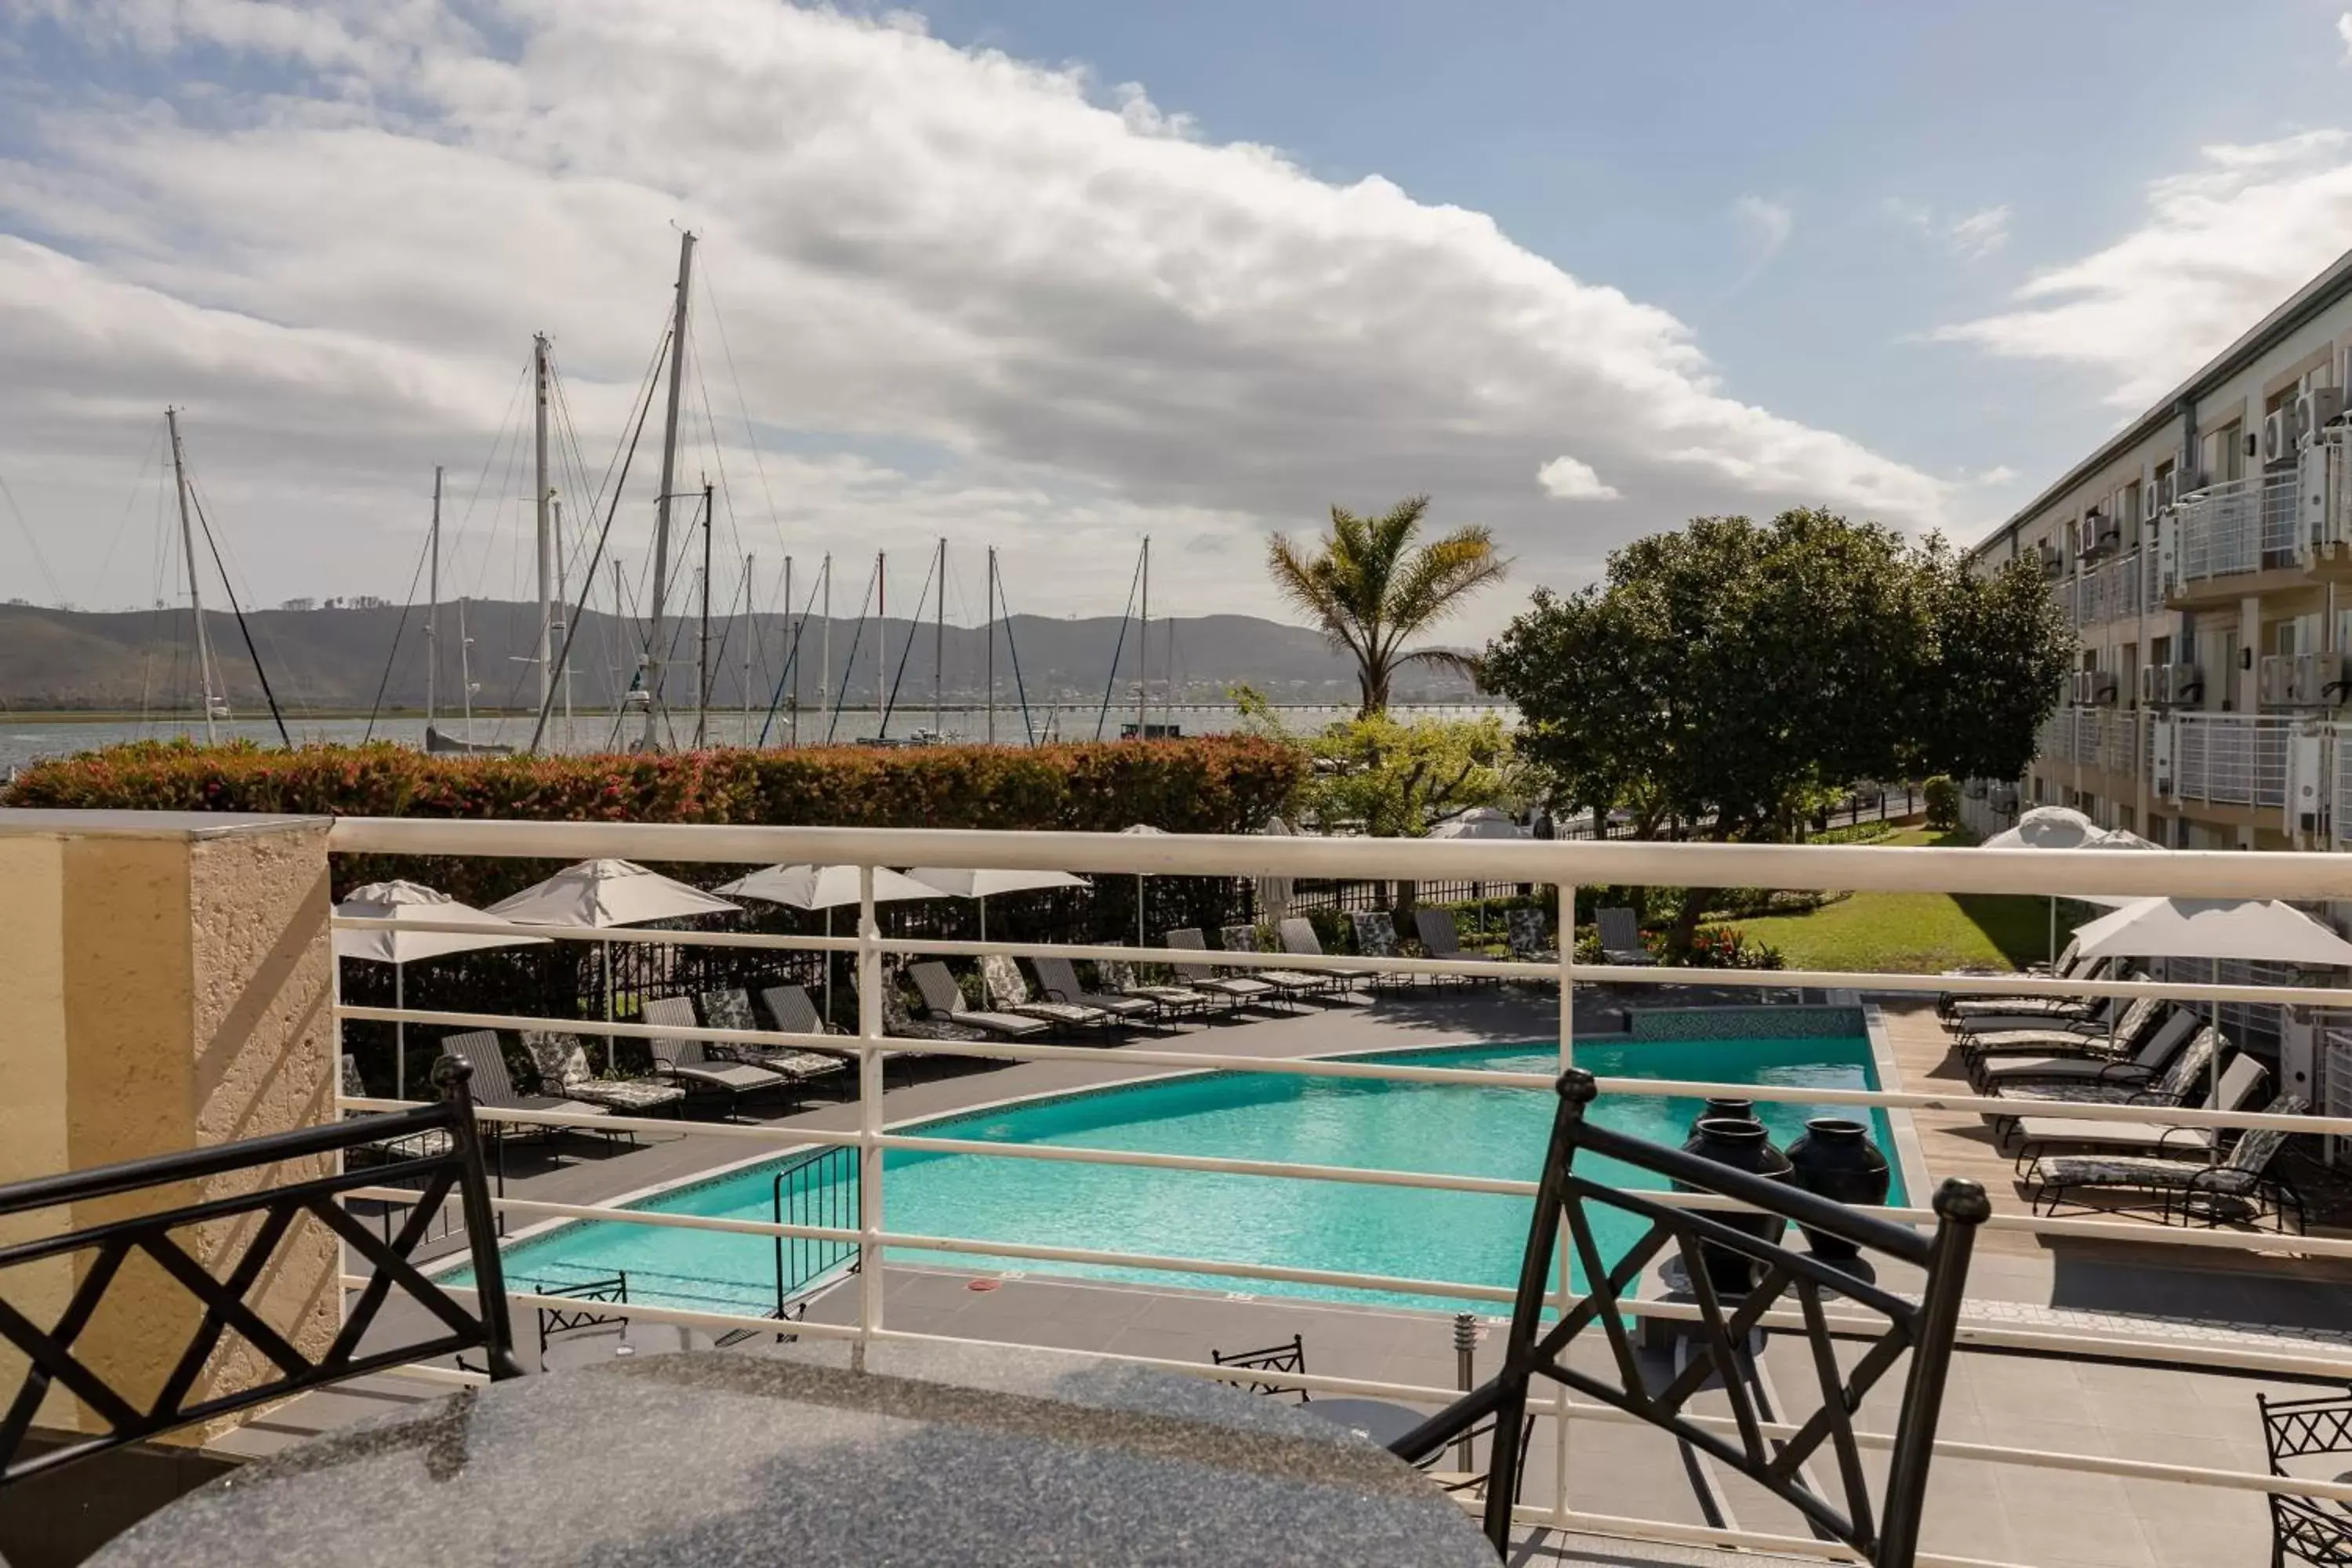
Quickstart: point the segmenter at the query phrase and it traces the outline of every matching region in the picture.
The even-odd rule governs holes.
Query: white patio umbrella
[[[394,1008],[404,1007],[404,966],[409,963],[464,952],[544,942],[545,939],[492,931],[478,936],[453,932],[381,929],[334,931],[332,947],[337,957],[394,965],[395,982]],[[343,918],[442,922],[478,921],[494,925],[499,918],[457,901],[437,889],[404,879],[364,885],[334,908],[334,915]],[[405,1098],[404,1022],[395,1022],[395,1098]]]
[[[2103,830],[2084,814],[2069,807],[2044,805],[2028,809],[2012,826],[1984,840],[1979,847],[2000,849],[2159,848],[2156,844],[2125,829]],[[2049,899],[2048,956],[2053,963],[2056,962],[2056,898]],[[2096,895],[2078,895],[2077,900],[2113,908],[2134,900]]]
[[[912,868],[905,877],[942,895],[973,900],[978,902],[981,940],[986,941],[986,899],[998,894],[1088,885],[1084,878],[1058,870],[973,869],[945,868]]]
[[[1276,875],[1255,878],[1255,888],[1259,912],[1265,923],[1276,923],[1287,917],[1295,890],[1295,881],[1291,877]],[[1287,822],[1278,816],[1270,818],[1258,831],[1262,836],[1290,837],[1295,831]]]
[[[1436,839],[1461,840],[1507,840],[1529,838],[1528,831],[1507,814],[1493,806],[1473,807],[1432,826],[1426,837]],[[1478,905],[1478,930],[1484,933],[1484,882],[1474,885]]]
[[[2158,898],[2137,900],[2082,927],[2076,933],[2084,955],[2264,961],[2311,968],[2352,968],[2352,945],[2322,922],[2280,900],[2184,900]],[[2219,1052],[2213,1063],[2214,1083],[2219,1086]],[[2210,1009],[2217,1028],[2219,1003]]]
[[[521,924],[602,929],[709,914],[740,912],[734,903],[626,860],[600,858],[576,863],[488,908],[488,913]],[[599,943],[607,1022],[612,1021],[613,1010],[609,943]],[[613,1067],[616,1045],[607,1035],[607,1068]]]
[[[807,910],[825,910],[825,935],[833,935],[832,909],[861,902],[859,868],[854,865],[772,865],[722,885],[719,891]],[[874,871],[874,898],[877,903],[943,897],[939,889],[887,868],[877,867]],[[829,952],[825,956],[824,1009],[827,1019],[832,1013],[834,964]]]
[[[1137,945],[1139,949],[1147,944],[1145,924],[1144,873],[1138,873]],[[1122,834],[1164,836],[1166,830],[1148,824],[1134,824],[1121,830]]]

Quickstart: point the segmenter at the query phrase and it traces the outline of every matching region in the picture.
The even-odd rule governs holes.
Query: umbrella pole
[[[987,942],[985,896],[977,899],[979,916],[979,940],[983,942]]]
[[[2049,900],[2049,926],[2047,959],[2053,971],[2057,949],[2056,935],[2056,900],[2054,896]]]
[[[824,1024],[829,1026],[833,1016],[835,953],[829,950],[824,954],[826,971],[824,990]],[[833,921],[831,906],[825,908],[825,934],[829,939],[833,933]]]
[[[614,1021],[615,1014],[611,960],[611,942],[602,940],[599,943],[604,1014],[604,1020],[608,1025]],[[616,1056],[616,1038],[608,1031],[605,1037],[608,1073],[615,1072]]]
[[[405,1100],[404,1038],[404,1019],[395,1020],[395,1098]],[[395,962],[395,1011],[404,1011],[404,966]]]
[[[1145,876],[1138,874],[1137,947],[1141,948],[1147,945],[1145,923]]]

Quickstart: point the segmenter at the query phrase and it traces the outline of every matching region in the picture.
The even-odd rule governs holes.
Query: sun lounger
[[[522,1030],[518,1039],[536,1073],[542,1092],[599,1106],[622,1116],[643,1117],[663,1109],[682,1116],[686,1094],[684,1087],[650,1079],[598,1079],[591,1070],[583,1041],[575,1034],[550,1030]]]
[[[2305,1228],[2305,1204],[2296,1189],[2273,1169],[2291,1134],[2281,1129],[2252,1129],[2240,1136],[2225,1159],[2196,1161],[2123,1154],[2062,1155],[2039,1158],[2024,1172],[2022,1181],[2037,1214],[2056,1215],[2071,1201],[2082,1213],[2146,1206],[2145,1202],[2101,1205],[2078,1202],[2085,1194],[2155,1199],[2160,1223],[2220,1223],[2225,1219],[2259,1223],[2267,1212],[2282,1232],[2291,1212],[2298,1233]],[[2300,1115],[2309,1108],[2298,1096],[2281,1096],[2265,1108],[2265,1114]]]
[[[1008,955],[992,954],[980,959],[980,972],[989,1002],[997,1010],[1042,1020],[1055,1026],[1107,1027],[1114,1021],[1109,1012],[1074,1002],[1036,997],[1015,961]]]
[[[2007,1057],[2101,1055],[2120,1058],[2137,1052],[2155,1032],[2183,1010],[2158,998],[2137,998],[2109,1031],[2071,1024],[1959,1037],[1955,1046],[1972,1076],[1983,1062]]]
[[[1104,982],[1115,994],[1150,1002],[1166,1017],[1173,1017],[1223,1005],[1230,1008],[1234,998],[1185,985],[1152,984],[1139,980],[1138,968],[1127,961],[1103,961],[1098,966]]]
[[[1958,1015],[1948,1021],[1950,1027],[1964,1039],[2018,1030],[2066,1028],[2084,1033],[2106,1033],[2117,1027],[2135,999],[2117,996],[2051,1000],[2063,1005],[2040,1010],[2023,1009],[2023,1002],[2012,999],[2001,1010]],[[2139,971],[2127,970],[2117,975],[2119,979],[2144,979]]]
[[[1340,978],[1328,972],[1312,973],[1297,969],[1251,968],[1248,973],[1287,993],[1301,995],[1324,995],[1334,991]],[[1255,925],[1242,924],[1222,927],[1221,939],[1226,952],[1265,952]]]
[[[1980,1093],[2000,1094],[2014,1087],[2053,1082],[2112,1085],[2128,1089],[2142,1087],[2162,1075],[2201,1027],[2200,1019],[2186,1010],[2176,1010],[2157,1030],[2142,1033],[2136,1048],[2127,1056],[2109,1052],[2104,1040],[2083,1040],[2074,1051],[2004,1056],[1971,1063],[1971,1080]]]
[[[1505,921],[1510,954],[1515,961],[1535,963],[1558,963],[1559,952],[1549,941],[1549,934],[1541,909],[1522,907],[1505,910]]]
[[[1416,934],[1426,956],[1434,960],[1459,961],[1471,966],[1494,962],[1483,954],[1469,952],[1462,948],[1455,921],[1451,910],[1421,906],[1414,910]],[[1495,977],[1465,971],[1458,978],[1473,981]]]
[[[903,967],[894,960],[885,958],[882,994],[883,1033],[891,1037],[971,1043],[990,1038],[986,1030],[939,1017],[916,1018],[908,1005],[900,984]]]
[[[364,1152],[370,1162],[385,1163],[441,1157],[448,1152],[452,1141],[447,1130],[436,1128],[402,1137],[379,1139],[357,1146],[346,1154]],[[345,1099],[371,1098],[352,1056],[345,1053],[340,1059],[340,1090]],[[383,1113],[356,1110],[344,1112],[344,1121],[361,1120]]]
[[[1285,954],[1304,958],[1317,958],[1328,956],[1312,921],[1305,917],[1288,917],[1277,922],[1277,931]],[[1345,971],[1311,969],[1306,972],[1326,976],[1328,989],[1334,994],[1345,995],[1351,993],[1359,982],[1379,978]]]
[[[1956,997],[1945,1011],[1947,1021],[1958,1027],[1969,1021],[2003,1016],[2025,1018],[2028,1027],[2032,1021],[2046,1018],[2077,1018],[2086,1016],[2105,1004],[2105,998],[2031,994],[1997,995],[1975,994]],[[2110,959],[2101,958],[2092,960],[2063,978],[2089,981],[2104,978],[2114,965]]]
[[[731,1118],[746,1095],[786,1087],[784,1076],[761,1067],[713,1058],[702,1038],[671,1038],[649,1040],[656,1073],[674,1079],[690,1093],[697,1088],[728,1098],[728,1116]],[[683,996],[648,1000],[642,1008],[642,1020],[648,1026],[688,1028],[700,1027],[690,1001]]]
[[[974,1027],[1003,1038],[1023,1038],[1045,1032],[1050,1026],[1045,1019],[991,1010],[966,1008],[957,982],[943,963],[932,960],[908,965],[907,973],[915,984],[926,1012],[934,1019]]]
[[[2071,941],[2054,963],[2037,962],[2028,964],[2022,973],[2037,977],[2089,978],[2102,973],[2108,961],[2081,959],[2079,940]],[[1938,995],[1937,1012],[1948,1019],[1955,1005],[1964,1001],[1998,1002],[2007,998],[1989,994],[1948,992]],[[1960,968],[1946,973],[1977,973],[1984,971]]]
[[[2021,1169],[2046,1152],[2059,1149],[2098,1149],[2102,1152],[2209,1159],[2221,1142],[2216,1128],[2182,1126],[2161,1120],[2163,1107],[2152,1107],[2148,1121],[2121,1121],[2055,1115],[2016,1118],[2010,1128],[2015,1140],[2016,1162]],[[2206,1095],[2198,1108],[2210,1110],[2242,1111],[2256,1104],[2266,1091],[2268,1070],[2249,1056],[2239,1055],[2224,1069],[2218,1089]]]
[[[1596,927],[1604,963],[1614,965],[1653,965],[1657,962],[1642,941],[1637,913],[1631,908],[1617,907],[1596,910]]]
[[[1225,995],[1237,1005],[1286,999],[1285,991],[1255,975],[1224,973],[1205,962],[1198,965],[1179,962],[1171,965],[1188,986]],[[1171,949],[1208,952],[1203,932],[1196,928],[1180,928],[1166,931],[1164,941]]]
[[[1047,999],[1097,1010],[1118,1021],[1136,1022],[1157,1021],[1158,1008],[1150,999],[1086,989],[1080,983],[1073,962],[1061,955],[1034,956],[1031,963]]]
[[[515,1088],[506,1068],[501,1044],[495,1031],[480,1030],[449,1036],[441,1042],[443,1055],[458,1057],[473,1070],[469,1084],[476,1105],[485,1108],[554,1113],[583,1118],[601,1117],[609,1114],[605,1107],[558,1096],[520,1094]],[[550,1134],[570,1130],[544,1124],[488,1123],[494,1136],[519,1136],[530,1132]]]
[[[1371,957],[1393,958],[1402,956],[1392,920],[1387,910],[1353,911],[1348,917],[1358,953]],[[1377,971],[1371,979],[1375,987],[1398,984],[1411,985],[1418,983],[1418,976]]]
[[[842,1079],[845,1087],[851,1063],[848,1057],[796,1047],[713,1041],[714,1051],[726,1058],[740,1061],[775,1072],[797,1087],[832,1079]],[[709,1027],[748,1031],[761,1028],[747,991],[737,987],[702,994],[698,1002],[702,1022]],[[791,1032],[824,1033],[814,1007],[801,986],[772,988],[772,992],[788,989],[800,993],[794,1024],[778,1023],[778,1028]]]

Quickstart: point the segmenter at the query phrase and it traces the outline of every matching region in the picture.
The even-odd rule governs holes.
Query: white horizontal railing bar
[[[1523,1503],[1516,1504],[1511,1514],[1516,1522],[1570,1530],[1604,1536],[1735,1552],[1744,1549],[1774,1553],[1780,1557],[1830,1563],[1860,1564],[1865,1561],[1857,1553],[1831,1542],[1748,1531],[1637,1519]],[[1914,1568],[2039,1568],[2033,1564],[1939,1554],[1922,1551],[1912,1559]]]
[[[486,1385],[490,1380],[487,1374],[452,1367],[443,1367],[425,1363],[408,1363],[383,1368],[369,1375],[384,1375],[403,1377],[441,1384],[465,1387]],[[352,1284],[348,1278],[344,1281],[347,1287]]]
[[[856,952],[860,945],[857,937],[810,935],[772,932],[733,932],[653,928],[602,927],[531,924],[495,920],[459,921],[395,920],[333,915],[329,922],[334,930],[386,931],[439,934],[491,935],[604,944],[691,945],[695,946],[841,952]]]
[[[2334,900],[2352,897],[2352,867],[2343,856],[2302,852],[2170,851],[2159,856],[2054,849],[2011,850],[1873,846],[1739,845],[1624,840],[1477,841],[1255,835],[1226,836],[352,817],[335,820],[328,842],[332,851],[559,858],[609,857],[683,862],[803,863],[1058,870],[1139,875],[1234,875],[1343,879],[1460,879],[1559,885],[1681,885],[2069,896],[2085,889],[2114,895]]]
[[[570,1313],[590,1310],[601,1317],[628,1318],[727,1332],[747,1330],[761,1333],[805,1334],[810,1337],[848,1339],[860,1337],[856,1326],[632,1303],[593,1301],[577,1297],[550,1296],[509,1289],[503,1294],[510,1305],[542,1307]],[[436,1279],[436,1287],[452,1294],[479,1298],[475,1286]],[[340,1281],[345,1289],[363,1289],[370,1282],[363,1277],[344,1275]]]
[[[1186,1171],[1533,1197],[1538,1184],[1530,1181],[1208,1156],[1192,1156],[1063,1145],[1009,1144],[975,1140],[950,1139],[886,1133],[876,1141],[883,1148],[978,1156]],[[1728,1200],[1715,1200],[1728,1209],[1743,1208]],[[1676,1194],[1712,1200],[1714,1194]],[[1876,1214],[1894,1211],[1859,1210]]]
[[[1393,1294],[1507,1303],[1516,1298],[1512,1288],[1353,1272],[1049,1246],[990,1239],[970,1239],[879,1231],[870,1238],[886,1247],[1048,1261],[1106,1265],[1164,1272],[1207,1274],[1230,1278],[1320,1285]]]
[[[790,1034],[768,1031],[614,1024],[582,1019],[578,1031],[633,1038],[689,1038],[729,1044],[784,1044],[849,1055],[875,1051],[1024,1061],[1077,1061],[1234,1072],[1446,1084],[1549,1092],[1557,1076],[1311,1058],[1255,1058],[1127,1045],[1110,1051],[1100,1046],[1027,1045],[1006,1041],[952,1041]],[[2045,1114],[2074,1119],[2230,1129],[2275,1128],[2301,1133],[2352,1133],[2352,1119],[2176,1107],[2115,1105],[1903,1091],[1604,1077],[1596,1080],[1601,1093],[1657,1096],[1666,1084],[1677,1098],[1727,1097],[1793,1103],[1924,1110],[1999,1116]],[[367,1007],[344,1005],[333,1009],[339,1017],[517,1030],[572,1022],[517,1016]],[[615,1118],[583,1121],[483,1107],[483,1117],[588,1127],[625,1125]]]

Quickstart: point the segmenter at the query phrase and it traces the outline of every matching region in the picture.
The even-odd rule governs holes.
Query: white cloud
[[[1891,196],[1881,202],[1881,209],[1889,218],[1945,247],[1966,260],[1982,259],[2007,247],[2011,209],[2006,205],[1990,205],[1949,220],[1942,218],[1931,205]]]
[[[2007,465],[1996,465],[1988,468],[1966,477],[1964,483],[1981,488],[1998,488],[2014,483],[2021,476],[2018,470]]]
[[[529,484],[493,447],[533,329],[554,334],[589,468],[602,468],[667,309],[677,221],[699,231],[698,383],[719,409],[686,468],[723,467],[739,512],[779,507],[783,541],[759,525],[762,552],[1001,545],[1024,609],[1108,609],[1119,602],[1134,536],[1150,530],[1173,609],[1266,608],[1271,595],[1229,562],[1269,528],[1306,528],[1333,500],[1362,509],[1431,490],[1441,520],[1493,523],[1529,581],[1579,578],[1629,533],[1695,514],[1813,501],[1921,529],[1938,522],[1949,487],[1843,437],[1737,401],[1676,318],[1527,252],[1483,214],[1417,202],[1387,180],[1318,181],[1265,146],[1223,142],[1130,85],[1098,94],[1085,74],[950,47],[901,16],[882,22],[752,0],[510,0],[494,14],[424,0],[275,5],[262,0],[49,0],[42,15],[142,96],[42,88],[37,144],[0,165],[0,465],[79,597],[136,596],[85,586],[162,404],[186,405],[192,447],[264,596],[398,590],[408,579],[432,464],[490,476],[467,527],[481,593],[520,586],[514,500]],[[1570,444],[1641,506],[1570,528],[1525,481]],[[614,529],[625,550],[644,551],[654,458],[643,452]],[[1739,210],[1758,263],[1788,240],[1789,209],[1758,198]],[[201,49],[212,89],[146,96]],[[738,376],[767,449],[761,485],[733,392]],[[465,18],[495,15],[495,43]]]
[[[1736,294],[1757,279],[1785,247],[1796,226],[1793,209],[1786,204],[1750,194],[1741,195],[1732,204],[1731,216],[1741,235],[1747,256],[1746,266],[1727,292]]]
[[[2352,64],[2352,12],[2339,14],[2336,23],[2336,30],[2346,49],[2346,63]]]
[[[1568,455],[1561,455],[1544,464],[1537,472],[1538,481],[1546,493],[1559,500],[1614,500],[1620,498],[1621,491],[1601,480],[1591,466]]]
[[[2016,309],[1939,329],[1942,341],[1972,344],[1998,355],[2081,365],[2108,377],[2107,402],[2137,409],[2158,396],[2342,253],[2352,228],[2352,133],[2331,128],[2253,145],[2206,147],[2200,168],[2151,182],[2140,226],[2095,253],[2035,275],[2015,292]]]

